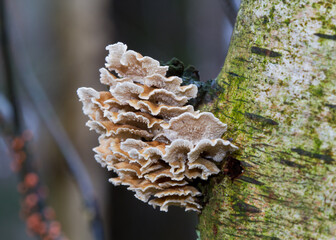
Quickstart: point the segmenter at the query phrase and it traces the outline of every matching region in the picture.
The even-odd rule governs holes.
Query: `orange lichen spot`
[[[20,150],[20,151],[15,152],[13,156],[13,160],[19,164],[21,164],[25,161],[26,157],[26,153],[25,152]]]
[[[24,146],[25,142],[23,138],[19,137],[15,137],[12,142],[12,148],[14,151],[18,151],[22,149]]]
[[[53,236],[48,235],[46,236],[45,237],[44,235],[43,240],[53,240],[56,238],[51,237]]]
[[[38,213],[34,213],[29,216],[28,217],[26,220],[27,226],[29,230],[35,233],[38,233],[39,231],[40,226],[41,228],[42,219],[41,215]]]
[[[198,198],[201,194],[199,190],[189,184],[198,177],[204,180],[220,171],[216,164],[224,159],[227,153],[238,149],[231,142],[220,139],[227,127],[211,113],[195,111],[192,105],[186,105],[189,100],[197,96],[197,87],[192,84],[181,87],[182,79],[176,76],[166,77],[168,67],[160,65],[158,61],[127,49],[126,44],[118,43],[107,47],[109,54],[106,59],[105,68],[100,69],[100,79],[101,83],[109,86],[109,92],[104,91],[99,92],[91,88],[79,88],[77,92],[80,100],[83,104],[83,111],[89,118],[87,126],[101,135],[99,139],[99,146],[94,149],[96,161],[109,170],[113,170],[118,176],[109,180],[115,185],[124,185],[135,193],[135,197],[154,206],[158,206],[163,211],[167,211],[170,204],[184,207],[187,211],[191,210],[199,212],[201,208]]]
[[[38,230],[38,234],[41,236],[42,236],[47,233],[47,224],[45,222],[41,222]]]
[[[61,224],[59,222],[55,221],[54,221],[50,223],[49,230],[49,236],[51,236],[53,238],[57,238],[61,233]]]
[[[28,188],[32,188],[36,186],[39,180],[39,176],[38,178],[37,174],[33,173],[29,173],[25,176],[24,181],[24,185]]]
[[[24,151],[20,150],[17,151],[13,153],[13,158],[10,166],[12,171],[15,172],[16,172],[20,171],[23,163],[26,159],[26,153]]]
[[[38,198],[37,194],[33,193],[32,193],[28,195],[27,195],[24,200],[25,205],[29,208],[31,208],[35,206],[38,202]]]

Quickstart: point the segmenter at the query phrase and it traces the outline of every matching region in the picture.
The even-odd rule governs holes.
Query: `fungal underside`
[[[135,192],[135,197],[154,206],[159,206],[161,211],[167,211],[169,205],[176,205],[199,212],[201,208],[197,197],[201,195],[200,191],[190,184],[197,178],[205,180],[210,176],[221,172],[216,164],[222,161],[226,154],[237,149],[237,147],[221,138],[226,129],[226,125],[216,118],[212,113],[195,111],[192,105],[186,105],[189,99],[194,98],[197,94],[197,87],[192,84],[181,87],[182,79],[176,76],[166,77],[168,66],[160,66],[159,62],[149,57],[144,57],[138,53],[127,49],[126,44],[119,43],[107,46],[109,54],[106,58],[105,68],[100,69],[100,83],[109,86],[109,91],[103,91],[99,92],[91,88],[78,88],[78,95],[83,104],[83,112],[90,118],[86,125],[100,134],[98,147],[94,148],[95,158],[102,166],[114,171],[118,176],[109,180],[115,185],[127,185],[128,189]]]

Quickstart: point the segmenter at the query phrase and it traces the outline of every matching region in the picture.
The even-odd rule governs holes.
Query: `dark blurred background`
[[[103,86],[99,83],[99,70],[104,64],[106,55],[105,46],[120,41],[127,44],[128,48],[162,61],[167,61],[175,56],[187,64],[194,65],[200,72],[201,79],[206,80],[215,78],[223,65],[230,39],[239,1],[221,0],[51,0],[0,0],[6,23],[5,27],[9,37],[9,52],[17,59],[27,59],[24,63],[28,66],[49,100],[86,168],[92,181],[103,220],[106,238],[115,240],[142,239],[172,239],[179,240],[196,239],[197,214],[188,212],[171,206],[168,213],[162,212],[134,198],[133,193],[122,187],[113,187],[107,180],[113,175],[94,161],[92,149],[98,144],[96,133],[90,132],[85,125],[86,119],[81,110],[82,104],[78,101],[76,89],[83,86],[102,90]],[[30,77],[26,69],[13,61],[15,87],[21,117],[25,128],[33,132],[33,141],[30,147],[33,154],[32,158],[43,181],[48,186],[48,202],[55,210],[57,219],[61,224],[62,230],[69,239],[93,240],[89,227],[90,212],[86,211],[76,183],[70,173],[59,146],[56,142],[35,106],[23,81]],[[36,239],[27,234],[25,223],[20,217],[21,198],[17,190],[18,177],[11,169],[10,137],[0,130],[0,229],[1,239]],[[6,60],[2,47],[0,63],[0,121],[2,128],[13,115],[12,104],[8,96],[6,81]]]

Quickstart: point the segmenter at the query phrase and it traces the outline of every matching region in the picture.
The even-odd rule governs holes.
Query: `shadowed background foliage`
[[[103,86],[99,83],[99,68],[103,66],[106,54],[105,46],[120,41],[126,43],[130,49],[164,62],[175,56],[185,63],[194,65],[200,72],[201,80],[215,79],[223,64],[232,31],[232,26],[238,6],[238,1],[210,0],[163,0],[159,1],[149,0],[59,0],[55,1],[33,0],[0,0],[7,5],[4,12],[7,20],[6,26],[10,41],[10,52],[20,59],[21,55],[28,57],[30,66],[57,114],[89,173],[95,190],[104,224],[106,239],[124,240],[129,239],[196,239],[197,214],[193,213],[185,213],[182,209],[171,207],[168,213],[161,212],[134,198],[132,193],[121,187],[114,187],[106,181],[113,175],[94,161],[92,149],[97,145],[97,134],[91,132],[85,127],[86,117],[82,114],[76,93],[77,88],[83,86],[102,90]],[[61,224],[62,230],[69,239],[93,239],[89,226],[90,213],[86,211],[75,181],[69,172],[61,151],[37,113],[21,81],[20,76],[28,77],[22,68],[12,63],[16,72],[21,73],[14,76],[16,96],[20,107],[19,111],[25,127],[33,132],[31,147],[34,163],[37,167],[42,179],[48,187],[48,203],[55,209],[57,218]],[[0,120],[1,125],[0,150],[0,231],[3,239],[35,239],[27,235],[25,224],[19,217],[20,207],[20,196],[17,191],[18,178],[11,170],[11,155],[8,149],[11,139],[3,130],[6,123],[5,119],[11,119],[12,105],[8,98],[6,82],[5,60],[2,50],[0,62]],[[21,42],[21,48],[15,46]]]

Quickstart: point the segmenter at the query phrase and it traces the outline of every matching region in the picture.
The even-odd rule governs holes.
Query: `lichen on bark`
[[[218,178],[211,181],[205,193],[208,200],[200,217],[199,229],[202,240],[211,239],[330,239],[336,235],[336,87],[336,1],[320,1],[314,0],[288,1],[284,0],[262,1],[244,0],[241,5],[228,54],[223,68],[218,77],[218,83],[223,89],[217,100],[203,109],[210,111],[229,126],[224,139],[232,138],[234,143],[241,148],[237,157],[244,167],[244,174],[233,180],[225,176],[218,182]]]

